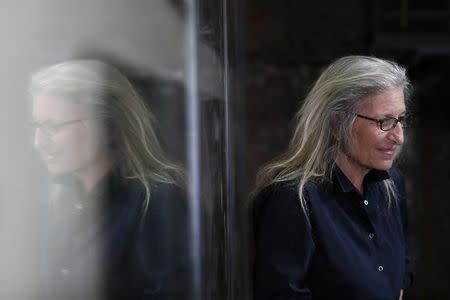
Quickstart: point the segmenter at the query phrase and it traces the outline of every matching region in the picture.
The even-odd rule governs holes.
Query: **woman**
[[[184,179],[182,168],[170,161],[162,151],[153,128],[153,117],[141,98],[128,80],[116,69],[102,62],[93,60],[73,60],[50,66],[33,75],[31,85],[34,145],[53,179],[51,194],[45,204],[45,221],[48,225],[43,233],[43,250],[46,299],[187,299],[187,286],[186,204],[182,190]]]
[[[257,194],[254,205],[254,226],[256,242],[255,273],[255,300],[271,299],[399,299],[412,280],[408,261],[404,181],[400,173],[391,168],[403,144],[406,113],[405,100],[409,99],[411,88],[404,69],[392,62],[372,57],[348,56],[337,60],[325,69],[307,96],[297,116],[297,125],[293,137],[285,154],[260,170],[255,190]]]

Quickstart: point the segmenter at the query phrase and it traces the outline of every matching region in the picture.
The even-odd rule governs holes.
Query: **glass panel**
[[[227,297],[231,261],[229,239],[230,222],[228,215],[230,197],[228,175],[226,80],[224,64],[224,3],[220,1],[176,1],[160,0],[133,2],[104,0],[61,1],[38,1],[4,2],[1,12],[2,33],[12,41],[2,49],[4,87],[1,134],[6,141],[1,148],[1,218],[0,262],[3,266],[0,284],[0,297],[8,299],[112,298],[122,296],[129,299],[147,296],[189,299],[216,299]]]
[[[0,297],[7,299],[97,299],[154,297],[158,299],[249,299],[249,267],[246,218],[240,203],[245,200],[249,183],[245,175],[243,109],[241,55],[240,48],[242,2],[231,0],[159,0],[132,2],[113,0],[44,0],[38,1],[3,1],[0,22],[3,35],[12,41],[0,49],[4,84],[0,129],[5,141],[1,146],[0,197],[0,262],[3,266],[0,283]]]

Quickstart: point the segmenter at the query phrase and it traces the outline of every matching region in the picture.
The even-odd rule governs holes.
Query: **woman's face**
[[[44,95],[35,97],[33,101],[32,115],[34,127],[34,146],[45,164],[49,172],[56,175],[81,172],[95,164],[107,150],[107,140],[100,122],[92,118],[93,112],[88,110],[86,105],[79,104]]]
[[[388,131],[382,131],[376,121],[368,120],[360,117],[356,117],[352,130],[352,135],[346,150],[351,162],[357,167],[368,169],[387,170],[391,168],[394,159],[399,152],[404,140],[402,124],[398,123],[395,128]],[[398,118],[405,115],[405,105],[403,89],[399,88],[394,90],[387,91],[376,95],[363,98],[360,102],[358,108],[358,114],[375,119],[382,119],[388,117]]]

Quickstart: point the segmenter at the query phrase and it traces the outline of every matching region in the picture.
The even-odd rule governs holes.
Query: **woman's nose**
[[[394,140],[396,144],[400,145],[403,144],[404,140],[404,135],[403,126],[400,122],[396,124],[396,126],[390,131],[393,140]]]
[[[41,150],[44,148],[45,148],[49,141],[48,142],[48,137],[44,134],[40,128],[36,128],[34,132],[34,138],[33,145],[36,150]]]

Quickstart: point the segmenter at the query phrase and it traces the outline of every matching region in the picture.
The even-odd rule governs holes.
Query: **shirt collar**
[[[337,185],[343,192],[349,192],[354,190],[355,188],[351,182],[338,166],[335,164],[333,168],[332,176],[333,184]],[[371,184],[385,180],[390,178],[389,172],[379,170],[371,169],[366,175],[363,181],[364,186],[367,186]]]
[[[120,175],[118,167],[114,167],[105,174],[93,188],[91,191],[87,192],[84,189],[79,179],[72,174],[68,175],[59,175],[53,177],[53,182],[63,187],[66,193],[73,194],[77,201],[81,201],[80,204],[87,208],[95,205],[95,207],[104,207],[111,204],[112,200],[125,186],[124,180]]]

